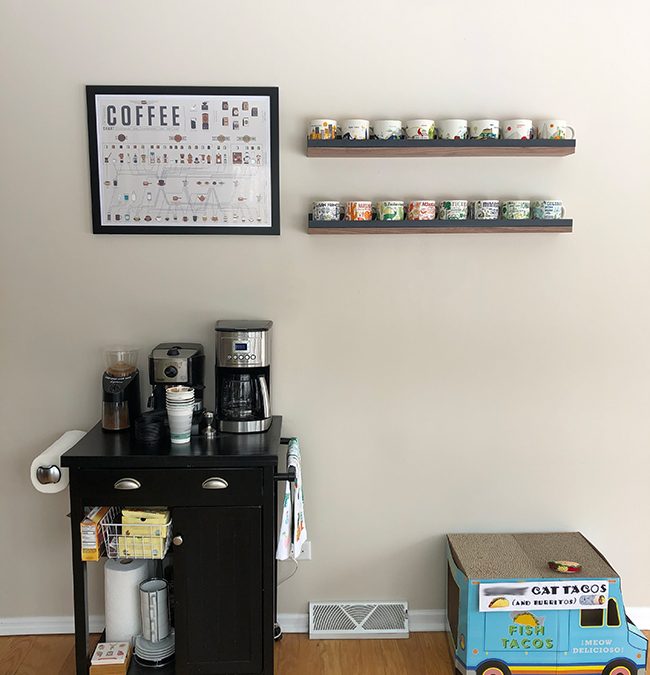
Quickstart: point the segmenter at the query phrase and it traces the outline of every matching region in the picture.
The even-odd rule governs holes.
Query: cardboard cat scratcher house
[[[580,532],[533,534],[450,534],[447,538],[447,627],[455,668],[463,674],[490,675],[596,675],[645,675],[647,640],[626,615],[619,577],[599,551]],[[549,560],[569,560],[579,562],[583,568],[575,574],[566,574],[550,569]]]

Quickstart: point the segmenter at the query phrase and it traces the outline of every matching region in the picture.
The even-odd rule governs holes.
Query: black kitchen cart
[[[76,675],[87,675],[90,663],[86,564],[81,559],[80,523],[86,506],[168,506],[172,515],[176,662],[161,668],[142,668],[132,659],[129,675],[155,672],[161,675],[273,674],[273,656],[276,580],[277,482],[294,477],[278,473],[278,457],[285,454],[281,432],[282,417],[274,417],[270,430],[259,434],[217,434],[216,438],[192,437],[190,444],[173,446],[169,443],[153,449],[138,443],[129,433],[104,432],[98,423],[80,442],[62,456],[62,466],[70,468],[70,492],[76,664]]]

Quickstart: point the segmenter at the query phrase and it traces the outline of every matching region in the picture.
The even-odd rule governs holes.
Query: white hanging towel
[[[294,466],[296,479],[294,483],[287,481],[283,505],[281,525],[276,556],[277,560],[297,559],[301,553],[303,545],[307,540],[307,535],[304,511],[304,501],[301,471],[301,457],[299,443],[297,438],[292,438],[289,443],[287,454],[287,469]]]

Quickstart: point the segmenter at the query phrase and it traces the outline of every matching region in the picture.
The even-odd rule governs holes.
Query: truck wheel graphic
[[[511,672],[508,666],[503,662],[494,660],[490,660],[479,665],[476,671],[476,675],[511,675]],[[628,675],[624,673],[617,673],[613,675]],[[636,675],[636,673],[630,673],[629,675]]]
[[[625,659],[617,659],[607,664],[603,671],[603,675],[637,675],[637,666],[632,661]]]

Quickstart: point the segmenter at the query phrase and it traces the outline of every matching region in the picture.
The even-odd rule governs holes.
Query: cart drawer
[[[111,505],[189,506],[194,505],[261,505],[263,492],[263,470],[258,468],[247,469],[195,469],[172,468],[168,469],[102,469],[98,470],[70,469],[70,491],[81,497],[86,504]]]

